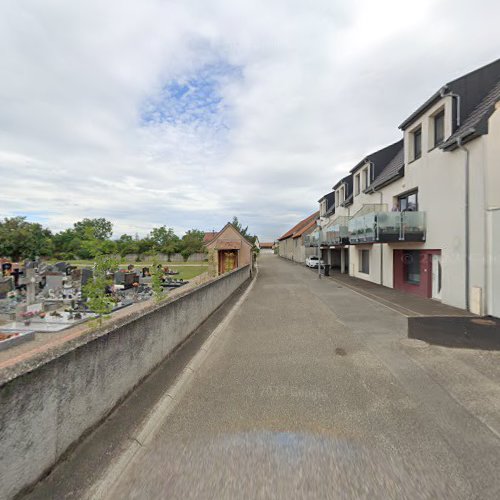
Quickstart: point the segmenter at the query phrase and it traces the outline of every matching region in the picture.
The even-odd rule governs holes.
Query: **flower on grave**
[[[22,317],[25,319],[30,319],[34,317],[37,313],[32,311],[27,311],[22,313]]]

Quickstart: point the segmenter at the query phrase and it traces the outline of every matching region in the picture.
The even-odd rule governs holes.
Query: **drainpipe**
[[[465,255],[465,298],[466,310],[470,311],[470,289],[469,291],[470,283],[470,247],[469,208],[469,189],[470,191],[469,182],[470,158],[470,151],[463,144],[463,140],[461,136],[459,136],[456,141],[457,147],[466,153],[465,166],[465,170],[464,174],[465,178]]]
[[[380,283],[383,287],[383,247],[384,243],[381,243],[380,246]],[[383,197],[382,191],[379,192],[380,198],[380,205],[382,205]]]

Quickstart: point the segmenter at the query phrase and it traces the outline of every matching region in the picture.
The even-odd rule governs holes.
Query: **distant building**
[[[208,252],[214,252],[214,262],[216,274],[219,275],[237,268],[252,264],[252,250],[253,246],[231,223],[227,223],[222,230],[215,234],[206,245]]]
[[[278,252],[280,256],[297,262],[305,262],[305,259],[314,253],[313,249],[305,246],[304,242],[306,236],[312,232],[316,227],[316,222],[319,216],[319,211],[312,214],[295,225],[278,239]]]
[[[263,254],[269,254],[274,252],[274,243],[272,242],[261,242],[260,245],[260,253]]]

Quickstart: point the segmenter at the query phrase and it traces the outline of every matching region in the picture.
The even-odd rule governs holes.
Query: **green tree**
[[[80,239],[87,239],[94,238],[100,240],[105,240],[111,238],[113,226],[111,222],[104,218],[95,218],[93,219],[85,218],[82,220],[74,223],[74,230]]]
[[[151,286],[153,293],[154,298],[156,302],[160,302],[165,296],[163,292],[162,280],[164,273],[163,268],[160,263],[156,260],[154,260],[152,265],[151,274]]]
[[[203,253],[205,250],[203,242],[204,236],[204,232],[196,229],[191,229],[193,230],[188,230],[182,238],[180,248],[181,252],[180,252],[184,259],[184,260],[188,260],[189,256],[195,253]]]
[[[140,253],[138,251],[139,246],[138,244],[138,240],[136,240],[130,235],[126,234],[122,234],[116,242],[117,250],[122,257],[128,254]]]
[[[257,238],[256,235],[253,235],[249,234],[248,230],[248,226],[245,227],[241,224],[236,216],[234,216],[232,221],[231,222],[231,223],[241,234],[244,237],[254,246]]]
[[[179,250],[180,239],[174,232],[173,228],[166,228],[165,226],[161,226],[161,227],[153,229],[150,234],[150,238],[153,243],[155,251],[167,254],[170,261],[171,255]]]
[[[54,249],[51,232],[38,223],[31,223],[26,221],[26,217],[14,217],[10,218],[5,218],[0,224],[0,256],[10,257],[12,260],[17,261],[23,258],[28,259],[33,259],[38,256],[50,256]]]
[[[69,228],[56,234],[52,238],[54,246],[54,257],[61,259],[74,259],[75,257],[80,255],[82,240],[77,235],[74,229]]]
[[[90,310],[98,315],[99,319],[99,324],[102,324],[103,317],[111,312],[114,302],[113,298],[106,293],[106,287],[112,284],[112,280],[107,272],[114,272],[118,267],[118,262],[111,257],[100,254],[96,256],[93,272],[93,279],[88,281],[84,286],[82,292],[87,299],[87,303]]]

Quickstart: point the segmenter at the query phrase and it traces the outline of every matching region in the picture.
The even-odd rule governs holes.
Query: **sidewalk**
[[[371,282],[367,281],[344,274],[337,271],[331,271],[330,279],[386,306],[406,316],[450,316],[469,317],[474,315],[464,310],[443,304],[435,300],[420,297]]]

